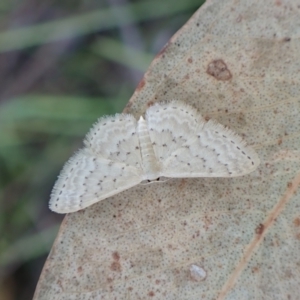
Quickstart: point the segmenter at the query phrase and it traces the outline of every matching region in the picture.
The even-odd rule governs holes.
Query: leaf
[[[87,209],[66,216],[43,271],[35,293],[35,299],[276,299],[297,299],[300,285],[300,201],[297,189],[300,181],[299,170],[299,90],[300,46],[299,42],[300,14],[296,1],[225,1],[213,0],[206,3],[170,41],[154,60],[127,106],[126,111],[132,113],[137,117],[156,101],[178,99],[196,106],[205,118],[212,118],[234,130],[256,149],[261,160],[261,166],[255,172],[243,177],[227,179],[218,178],[178,179],[138,186],[94,205]]]

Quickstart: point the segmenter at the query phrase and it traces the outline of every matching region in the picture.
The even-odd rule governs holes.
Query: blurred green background
[[[0,299],[32,299],[36,284],[63,217],[48,210],[49,195],[57,176],[65,161],[81,146],[84,135],[98,117],[122,111],[153,58],[170,38],[191,16],[204,1],[198,0],[152,0],[148,1],[110,0],[21,0],[2,0],[0,4],[1,29],[0,34],[0,284]]]

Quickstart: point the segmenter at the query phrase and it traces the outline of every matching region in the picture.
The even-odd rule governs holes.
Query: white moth
[[[85,147],[77,152],[65,165],[53,189],[49,205],[50,209],[58,213],[68,213],[77,211],[132,187],[146,180],[154,180],[160,177],[185,178],[190,177],[232,177],[245,175],[255,170],[259,164],[259,159],[255,151],[251,148],[236,134],[222,125],[210,120],[207,123],[193,107],[177,101],[153,105],[146,111],[145,119],[141,116],[138,122],[131,114],[121,114],[100,118],[87,135],[84,141]]]

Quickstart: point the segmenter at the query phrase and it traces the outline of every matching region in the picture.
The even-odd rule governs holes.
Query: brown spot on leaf
[[[151,291],[147,294],[151,297],[155,297],[153,296],[155,295],[153,291]]]
[[[184,189],[186,184],[186,180],[185,179],[181,179],[179,186],[178,186],[180,190]]]
[[[156,103],[153,101],[149,101],[148,103],[147,101],[147,106],[150,107],[154,105]]]
[[[256,227],[255,232],[256,234],[261,235],[263,232],[265,228],[266,227],[262,224],[260,224]]]
[[[145,83],[146,83],[144,78],[142,78],[142,79],[139,83],[136,89],[136,91],[140,91],[145,85]]]
[[[300,227],[300,217],[296,217],[298,218],[295,218],[293,222],[296,227]]]
[[[115,261],[119,261],[120,257],[119,253],[116,251],[112,253],[112,256]]]
[[[292,187],[292,182],[288,182],[287,185],[287,186],[290,190]]]
[[[227,67],[227,66],[223,60],[219,59],[213,61],[208,64],[207,71],[208,74],[214,77],[218,80],[225,81],[230,80],[232,77],[231,73]]]
[[[285,37],[284,39],[283,37],[283,42],[290,42],[291,40],[291,38],[289,37]]]
[[[188,62],[191,63],[193,62],[193,60],[190,56],[190,58],[188,58]]]
[[[121,270],[121,264],[118,262],[116,261],[112,263],[110,267],[111,270],[114,271],[120,272]]]
[[[278,139],[277,144],[280,145],[282,144],[282,139],[280,139],[282,138]]]
[[[77,268],[78,273],[81,273],[83,269],[81,266]]]

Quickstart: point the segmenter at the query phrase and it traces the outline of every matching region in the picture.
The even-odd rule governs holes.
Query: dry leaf
[[[216,0],[207,2],[172,39],[157,56],[128,104],[126,111],[132,113],[137,117],[156,101],[176,99],[195,105],[206,118],[213,118],[242,135],[248,143],[255,147],[262,162],[257,171],[244,177],[227,179],[216,178],[178,179],[138,186],[96,204],[82,211],[66,216],[54,245],[46,263],[36,290],[35,299],[249,299],[298,299],[300,280],[300,201],[297,189],[300,181],[299,168],[300,56],[300,8],[295,1],[257,1]]]

